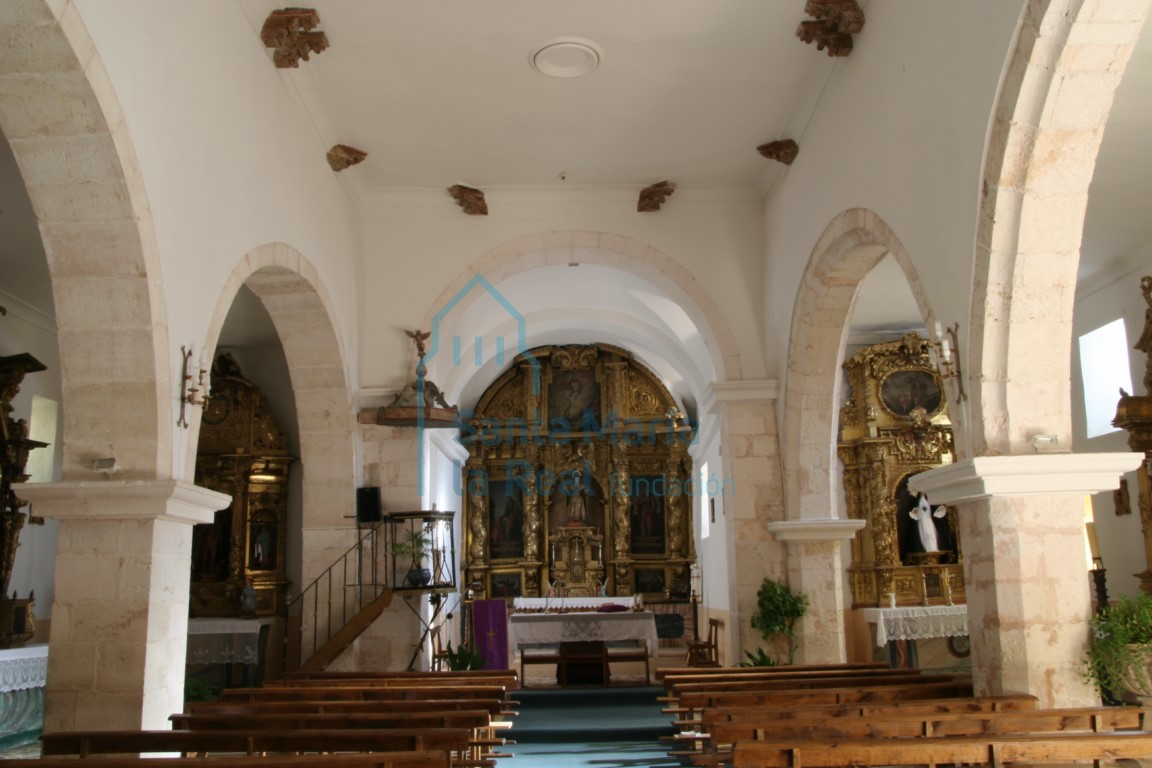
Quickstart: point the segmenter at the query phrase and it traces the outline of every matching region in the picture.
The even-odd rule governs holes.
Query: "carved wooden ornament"
[[[289,8],[271,12],[261,28],[261,39],[265,46],[274,49],[273,60],[277,68],[298,68],[300,60],[308,61],[311,53],[319,53],[326,49],[329,44],[325,33],[321,31],[312,31],[319,23],[319,15],[314,9],[296,8]]]
[[[473,215],[488,215],[488,209],[483,192],[477,189],[458,184],[448,188],[449,192],[466,214]]]
[[[837,57],[849,55],[854,47],[852,35],[862,30],[865,21],[863,12],[855,0],[808,0],[804,12],[818,20],[801,22],[795,34],[805,43],[816,43],[818,50],[826,50],[829,56]]]
[[[793,140],[789,139],[785,139],[766,143],[757,147],[758,152],[766,158],[777,161],[786,165],[791,165],[798,154],[799,148],[797,143]]]
[[[638,212],[650,212],[659,211],[666,199],[675,191],[676,185],[669,181],[665,180],[644,188],[640,193],[637,208]]]
[[[333,171],[338,172],[361,162],[367,157],[367,153],[358,149],[342,144],[336,144],[328,152],[326,156],[328,162]]]

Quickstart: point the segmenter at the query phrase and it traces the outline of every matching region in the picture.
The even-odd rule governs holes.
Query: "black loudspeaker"
[[[365,487],[357,489],[356,504],[356,515],[358,524],[382,522],[381,496],[379,487]]]

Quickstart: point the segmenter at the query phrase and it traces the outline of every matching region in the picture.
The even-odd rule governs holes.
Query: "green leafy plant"
[[[763,667],[778,666],[779,662],[773,657],[762,647],[758,647],[755,652],[751,651],[745,651],[745,660],[740,662],[739,666],[746,667]]]
[[[428,531],[423,527],[414,527],[403,531],[398,539],[393,544],[393,553],[398,557],[405,557],[410,559],[409,570],[404,582],[410,586],[423,586],[429,582],[431,574],[421,566],[429,556],[432,544],[432,540]]]
[[[1142,594],[1136,597],[1122,597],[1098,613],[1091,623],[1091,644],[1084,661],[1084,676],[1095,684],[1105,698],[1111,698],[1125,690],[1131,690],[1132,677],[1128,671],[1131,667],[1138,669],[1152,662],[1152,595]],[[1152,691],[1132,691],[1144,695],[1151,695]]]
[[[795,649],[794,640],[795,622],[807,613],[808,599],[806,595],[793,593],[786,584],[765,577],[757,593],[757,609],[751,619],[752,626],[760,631],[765,640],[769,640],[776,635],[782,635],[786,638],[789,664],[793,662]]]
[[[221,692],[221,686],[197,677],[189,676],[185,678],[184,695],[185,702],[193,702],[214,701],[220,698]]]
[[[450,670],[461,671],[480,669],[484,666],[485,660],[478,651],[465,644],[455,650],[449,642],[445,649],[444,660]]]

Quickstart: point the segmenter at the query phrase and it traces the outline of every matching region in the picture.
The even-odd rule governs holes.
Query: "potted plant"
[[[476,650],[465,644],[461,644],[459,648],[454,650],[450,641],[445,649],[445,663],[451,671],[462,671],[482,669],[485,663],[484,657]]]
[[[1105,698],[1113,698],[1124,692],[1132,693],[1144,703],[1152,702],[1152,595],[1142,594],[1135,597],[1122,597],[1100,611],[1091,622],[1091,644],[1085,660],[1085,674],[1097,687]]]
[[[422,565],[430,553],[432,542],[428,531],[422,526],[407,529],[400,533],[400,537],[393,545],[393,552],[398,557],[407,557],[410,561],[410,565],[403,584],[410,587],[424,587],[431,581],[431,571]]]
[[[766,641],[775,635],[782,635],[786,638],[789,664],[793,663],[795,647],[794,642],[795,621],[807,613],[808,599],[806,595],[793,593],[786,584],[765,577],[757,593],[757,609],[751,619],[752,626],[760,631]]]

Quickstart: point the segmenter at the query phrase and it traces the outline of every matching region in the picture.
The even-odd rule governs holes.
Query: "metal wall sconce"
[[[955,323],[948,327],[943,327],[939,321],[935,323],[935,339],[932,343],[933,347],[933,363],[943,379],[955,379],[958,392],[957,401],[961,402],[967,399],[963,381],[963,376],[959,359],[958,330],[959,324]]]
[[[200,395],[205,385],[206,369],[201,368],[195,382],[193,382],[193,374],[189,368],[192,349],[181,346],[181,352],[183,357],[180,405],[180,414],[176,425],[186,428],[190,427],[186,415],[186,405],[203,406],[206,399]]]

